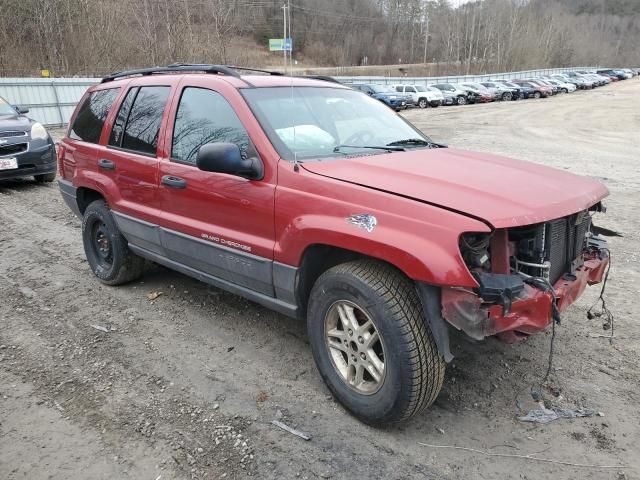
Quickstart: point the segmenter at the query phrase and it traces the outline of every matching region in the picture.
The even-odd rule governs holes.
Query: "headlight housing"
[[[459,248],[466,265],[472,271],[480,270],[481,271],[490,271],[491,264],[490,261],[489,248],[492,234],[486,233],[481,233],[469,232],[461,235],[459,241]]]
[[[32,125],[31,130],[31,138],[35,140],[35,139],[39,139],[46,140],[48,137],[48,133],[44,126],[40,123],[37,122]]]

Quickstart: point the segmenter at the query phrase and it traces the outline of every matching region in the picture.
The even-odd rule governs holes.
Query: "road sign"
[[[291,38],[285,38],[283,39],[269,39],[269,51],[292,51],[293,42]]]

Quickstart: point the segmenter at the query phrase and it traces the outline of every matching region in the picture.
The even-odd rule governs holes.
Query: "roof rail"
[[[230,65],[227,67],[236,70],[240,70],[252,72],[256,72],[265,73],[270,75],[281,76],[283,75],[283,73],[276,71],[252,68],[237,66]]]
[[[104,77],[101,81],[101,83],[109,82],[119,78],[137,75],[150,75],[158,73],[193,72],[199,72],[215,74],[222,74],[240,78],[240,74],[231,67],[220,65],[198,64],[193,64],[175,63],[168,66],[162,67],[158,66],[154,67],[117,72]]]
[[[305,78],[318,80],[335,83],[340,84],[344,83],[340,81],[333,77],[324,75],[316,75],[312,74],[310,75],[303,75],[299,77],[301,78]]]

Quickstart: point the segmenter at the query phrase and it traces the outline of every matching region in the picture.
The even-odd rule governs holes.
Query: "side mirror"
[[[13,105],[13,108],[20,114],[25,114],[29,112],[29,109],[25,107],[17,105]]]
[[[234,175],[253,180],[258,180],[262,178],[264,174],[262,162],[257,158],[253,158],[243,159],[239,148],[236,144],[218,142],[220,143],[208,143],[204,145],[199,149],[196,160],[196,166],[203,171],[214,172]]]

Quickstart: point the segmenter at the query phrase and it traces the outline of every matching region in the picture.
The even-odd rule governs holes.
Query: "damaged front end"
[[[598,229],[592,223],[592,214],[604,210],[599,202],[590,209],[565,217],[533,225],[493,230],[492,234],[478,233],[468,233],[461,236],[460,249],[463,259],[477,281],[478,287],[474,289],[444,287],[441,292],[441,317],[476,340],[494,335],[507,342],[521,341],[531,334],[545,329],[550,323],[555,313],[563,311],[579,297],[587,286],[601,282],[609,263],[609,253],[606,241],[596,233]]]

